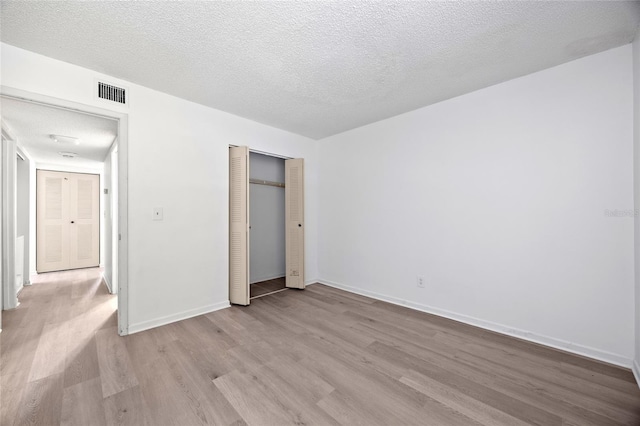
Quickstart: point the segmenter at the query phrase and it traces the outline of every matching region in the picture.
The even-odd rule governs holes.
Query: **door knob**
[[[299,227],[302,227],[302,224],[298,224]]]
[[[71,220],[71,224],[74,224],[76,222],[72,221]]]

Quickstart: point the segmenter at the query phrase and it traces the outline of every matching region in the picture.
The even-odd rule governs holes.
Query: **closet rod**
[[[284,183],[269,181],[251,178],[249,181],[251,184],[255,184],[273,186],[282,188],[286,188]]]

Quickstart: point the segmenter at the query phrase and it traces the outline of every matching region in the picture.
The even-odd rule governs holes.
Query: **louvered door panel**
[[[36,233],[37,237],[36,252],[37,259],[36,266],[38,272],[46,272],[67,269],[69,264],[68,224],[68,173],[63,173],[37,170],[37,226]]]
[[[248,236],[249,216],[249,152],[247,147],[231,147],[230,152],[229,174],[230,184],[229,212],[230,218],[229,253],[229,294],[230,302],[234,304],[249,305],[249,240]]]
[[[285,211],[286,229],[286,287],[305,289],[304,270],[304,168],[303,159],[292,159],[285,161],[285,201],[286,207]]]
[[[62,226],[58,224],[59,225],[45,225],[44,230],[44,235],[46,243],[44,246],[45,248],[44,259],[48,264],[63,262],[63,233]]]
[[[69,226],[70,269],[99,266],[99,236],[100,228],[99,205],[100,184],[99,175],[87,174],[69,174],[70,201]]]

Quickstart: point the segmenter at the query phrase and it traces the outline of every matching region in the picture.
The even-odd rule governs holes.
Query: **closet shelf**
[[[269,181],[251,178],[249,181],[251,185],[252,184],[265,185],[283,188],[285,188],[285,184],[284,183]]]

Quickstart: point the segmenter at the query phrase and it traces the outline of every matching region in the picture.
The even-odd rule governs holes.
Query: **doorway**
[[[100,266],[100,175],[54,171],[38,169],[36,186],[37,202],[36,225],[37,273],[49,272]]]
[[[285,159],[258,153],[250,152],[249,157],[249,213],[250,221],[249,244],[249,259],[250,299],[261,297],[286,288],[286,276],[285,243],[286,239],[285,222]]]
[[[76,195],[81,194],[91,187],[91,202],[87,204],[87,197],[78,196],[74,200],[67,200],[79,216],[83,212],[91,217],[92,223],[82,223],[88,219],[68,220],[86,226],[71,232],[71,238],[77,241],[74,261],[59,269],[37,268],[39,273],[56,270],[97,266],[103,283],[111,294],[117,293],[117,312],[118,334],[128,335],[127,246],[127,183],[128,125],[127,114],[22,91],[2,86],[0,94],[3,108],[3,154],[5,129],[11,129],[13,148],[25,153],[33,165],[29,193],[32,201],[30,209],[32,213],[29,253],[30,267],[29,275],[35,277],[38,247],[36,233],[36,168],[66,175],[69,182],[76,176],[84,176],[88,179],[75,179]],[[3,199],[9,198],[18,191],[15,170],[6,171],[8,163],[4,154],[2,161],[3,177]],[[12,207],[2,203],[3,237],[12,235],[17,225],[16,216],[11,214]],[[73,134],[73,124],[85,122],[99,123],[93,138]],[[5,279],[7,266],[14,264],[16,252],[3,246],[2,272]],[[60,127],[42,132],[41,126],[56,124],[72,126],[70,131]],[[3,279],[3,297],[14,284],[9,275],[8,280]],[[39,109],[48,111],[35,121],[30,113]],[[59,115],[74,116],[73,119],[56,119]],[[51,280],[34,279],[36,283],[51,282]],[[76,163],[61,163],[60,158]],[[90,250],[81,250],[83,246],[90,245]],[[3,238],[3,243],[8,240],[16,241],[11,238]],[[3,307],[7,309],[7,302],[3,299]]]
[[[230,147],[230,184],[229,285],[230,303],[249,306],[250,300],[290,288],[304,289],[304,180],[303,159],[294,159],[250,151],[248,147]]]

